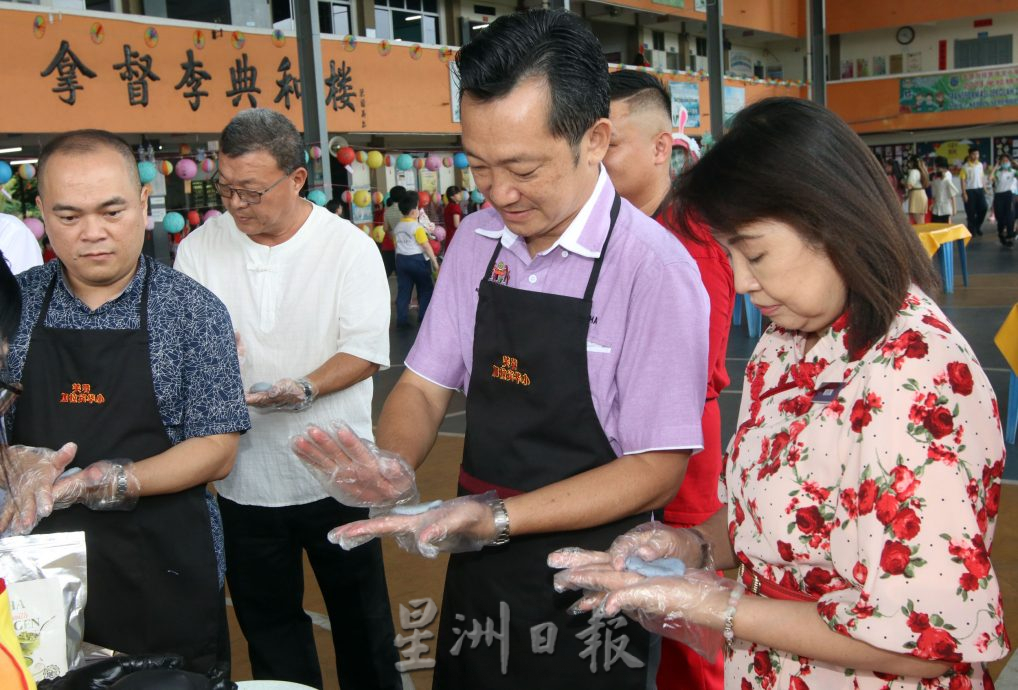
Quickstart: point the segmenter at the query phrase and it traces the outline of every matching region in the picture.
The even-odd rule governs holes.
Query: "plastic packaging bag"
[[[87,586],[85,534],[81,531],[11,537],[0,540],[0,576],[7,582],[15,628],[30,671],[37,681],[62,675],[80,663]]]

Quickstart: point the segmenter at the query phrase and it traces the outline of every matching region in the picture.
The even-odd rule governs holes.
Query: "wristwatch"
[[[497,498],[492,505],[492,509],[494,517],[495,533],[495,537],[490,545],[503,545],[509,541],[510,531],[509,517],[504,502],[501,498]]]
[[[123,465],[117,465],[116,476],[114,486],[114,495],[113,499],[117,504],[126,498],[128,490],[128,480],[126,470]]]
[[[304,399],[295,409],[299,411],[306,409],[311,406],[315,398],[314,388],[308,379],[304,378],[296,379],[296,383],[302,387],[304,394]]]

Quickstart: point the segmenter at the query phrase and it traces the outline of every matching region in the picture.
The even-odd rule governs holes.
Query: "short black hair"
[[[231,120],[223,130],[220,137],[220,153],[225,156],[234,157],[258,151],[264,151],[270,154],[280,170],[287,174],[305,166],[305,151],[300,133],[288,117],[276,111],[264,108],[252,108],[240,112]]]
[[[566,10],[533,9],[501,16],[457,54],[461,95],[466,94],[484,103],[504,97],[522,81],[532,77],[543,77],[547,82],[551,98],[549,130],[553,136],[565,138],[575,150],[584,135],[598,120],[609,116],[608,67],[600,43],[584,22],[576,15]]]
[[[402,185],[398,185],[391,188],[388,195],[388,199],[386,205],[387,207],[397,203],[405,195],[407,190]]]
[[[461,187],[454,185],[447,187],[446,193],[446,197],[451,200],[452,196],[462,191],[463,191]]]
[[[398,200],[398,206],[401,214],[406,216],[418,206],[418,198],[416,194],[409,194],[409,193],[401,196]]]
[[[753,222],[771,220],[789,224],[808,245],[824,250],[846,285],[850,352],[863,350],[885,335],[913,282],[927,292],[939,282],[929,259],[907,219],[882,167],[856,133],[839,117],[822,106],[800,98],[768,98],[739,111],[730,128],[700,161],[677,179],[671,200],[680,223],[705,223],[716,236],[729,237]]]
[[[662,112],[671,118],[671,98],[661,81],[649,73],[635,70],[621,70],[608,74],[610,99],[613,102],[619,100],[631,100],[635,106],[640,108],[655,107],[660,108]]]
[[[61,134],[48,142],[43,148],[37,163],[39,196],[43,196],[43,186],[46,164],[53,155],[64,153],[75,155],[87,154],[103,148],[109,149],[119,154],[124,161],[129,177],[139,190],[142,186],[134,153],[124,139],[106,130],[92,129],[80,129]],[[88,175],[89,171],[82,171],[82,175]]]

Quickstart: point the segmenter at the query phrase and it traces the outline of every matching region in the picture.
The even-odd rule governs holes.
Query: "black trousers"
[[[981,234],[981,228],[986,216],[988,209],[986,195],[982,189],[970,189],[966,191],[966,199],[964,203],[966,215],[966,224],[969,230],[973,235],[977,234]]]
[[[303,609],[304,581],[302,551],[306,552],[326,604],[336,657],[338,678],[342,690],[401,690],[402,683],[395,666],[397,658],[380,542],[374,541],[347,552],[327,541],[326,535],[333,527],[368,517],[367,510],[347,507],[330,498],[303,505],[272,508],[243,505],[218,497],[224,525],[228,585],[235,612],[247,642],[254,679],[290,681],[322,689],[323,683],[310,619]]]
[[[1002,239],[1013,238],[1015,235],[1015,214],[1012,191],[994,193],[994,212],[997,222],[998,234]]]

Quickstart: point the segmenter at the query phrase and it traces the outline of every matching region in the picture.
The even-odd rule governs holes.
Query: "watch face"
[[[903,26],[897,30],[896,38],[899,44],[906,45],[910,43],[914,40],[915,34],[914,29],[909,26]]]

